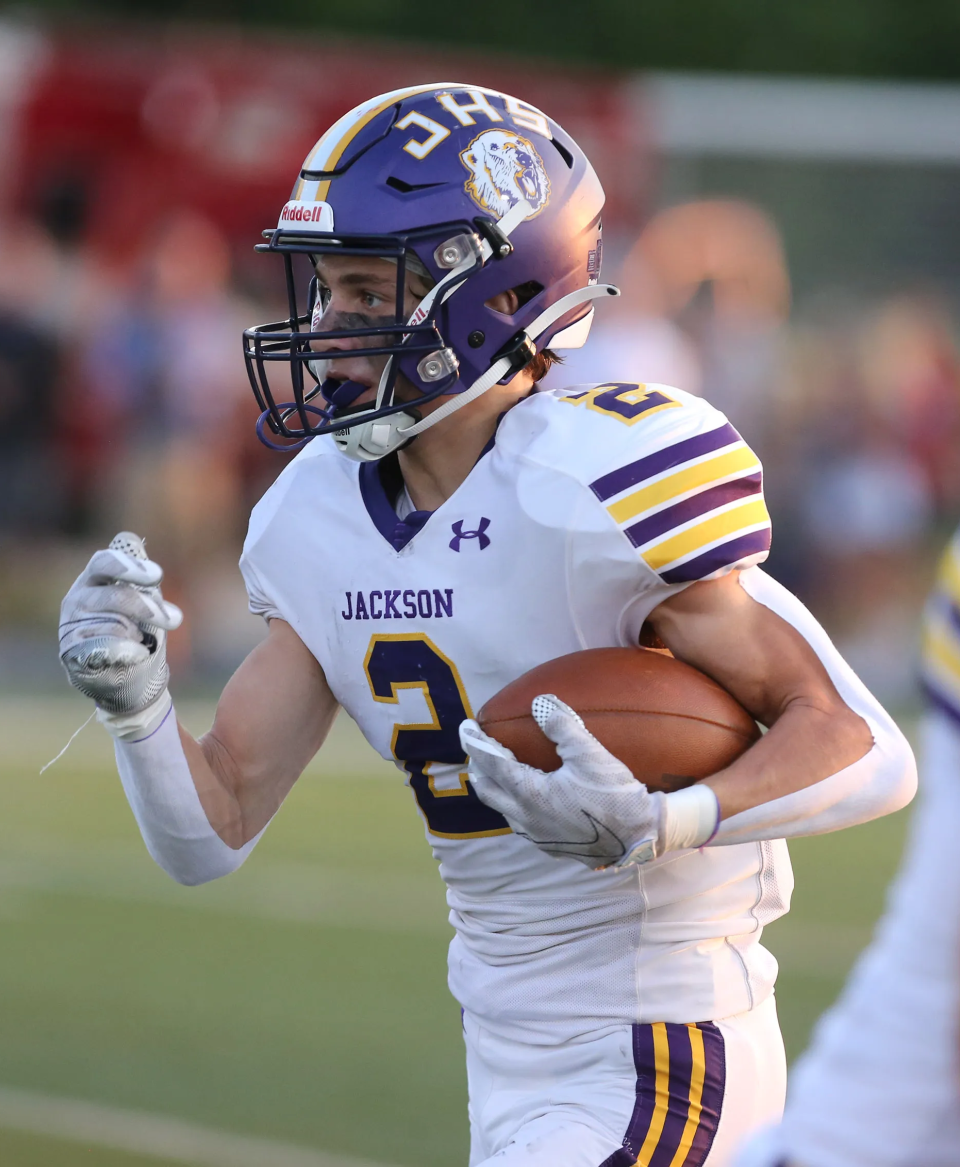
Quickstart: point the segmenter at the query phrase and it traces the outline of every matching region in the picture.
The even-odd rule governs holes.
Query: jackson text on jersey
[[[454,588],[438,588],[404,589],[387,587],[383,589],[345,591],[345,602],[340,614],[346,620],[436,619],[453,617]]]

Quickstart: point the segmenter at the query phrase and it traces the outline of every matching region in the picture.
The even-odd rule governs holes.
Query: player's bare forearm
[[[723,819],[815,784],[864,757],[872,747],[873,740],[866,723],[842,703],[832,707],[798,699],[790,703],[766,735],[730,766],[707,780],[717,796]]]
[[[249,654],[224,689],[211,730],[197,741],[181,725],[180,734],[190,771],[206,816],[222,840],[235,850],[263,829],[326,737],[338,707],[318,663],[287,622],[273,620],[267,638]]]
[[[657,633],[675,655],[707,674],[734,695],[769,732],[731,765],[707,781],[718,797],[722,819],[812,785],[858,761],[869,752],[874,742],[868,725],[842,699],[815,651],[789,623],[765,606],[752,599],[740,585],[737,573],[718,580],[697,583],[660,605],[650,616]]]

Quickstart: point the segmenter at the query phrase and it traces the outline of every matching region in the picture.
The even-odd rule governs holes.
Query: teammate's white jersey
[[[769,547],[769,521],[762,495],[760,463],[723,416],[702,399],[658,386],[622,385],[534,394],[505,414],[492,444],[454,495],[430,516],[415,511],[400,520],[393,504],[402,486],[396,462],[358,464],[343,457],[329,439],[316,439],[288,466],[255,509],[241,564],[254,612],[288,621],[319,661],[335,695],[376,749],[405,768],[445,882],[456,934],[450,949],[450,987],[462,1006],[490,1029],[549,1044],[612,1025],[652,1021],[694,1022],[742,1013],[770,995],[777,963],[758,943],[762,926],[785,912],[793,882],[783,841],[679,852],[621,873],[592,871],[572,860],[555,860],[513,834],[499,815],[479,802],[468,780],[457,727],[505,684],[546,660],[584,648],[635,645],[649,611],[688,583],[761,562]]]
[[[773,1167],[789,1160],[810,1167],[956,1167],[960,1160],[960,860],[956,843],[960,830],[960,529],[943,556],[938,578],[925,610],[921,671],[930,706],[919,724],[920,795],[900,869],[890,889],[885,912],[867,949],[862,953],[839,999],[819,1020],[809,1048],[795,1065],[783,1125],[760,1136],[737,1160],[737,1167]]]
[[[958,529],[944,553],[941,561],[935,586],[930,596],[924,613],[923,646],[921,668],[923,685],[928,698],[933,707],[941,711],[960,734],[960,529]]]

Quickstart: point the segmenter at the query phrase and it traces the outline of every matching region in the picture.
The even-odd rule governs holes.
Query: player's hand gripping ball
[[[469,775],[480,799],[503,815],[515,833],[529,840],[555,858],[571,857],[593,868],[608,867],[646,844],[646,858],[655,858],[661,851],[661,836],[664,820],[663,793],[651,793],[587,730],[578,714],[552,694],[542,694],[532,701],[532,715],[542,732],[554,743],[562,765],[551,774],[517,760],[512,752],[484,732],[476,722],[468,719],[460,727],[461,744],[469,756]]]
[[[109,547],[95,553],[62,602],[60,624],[60,657],[71,684],[96,702],[99,708],[111,714],[135,714],[148,707],[164,690],[169,679],[165,648],[165,635],[179,626],[183,618],[180,609],[163,598],[159,586],[163,573],[161,567],[147,558],[142,539],[125,531],[114,538]]]
[[[479,797],[502,813],[513,829],[554,855],[568,855],[596,867],[608,865],[649,842],[649,858],[660,855],[664,846],[664,792],[679,790],[728,766],[760,736],[756,723],[729,693],[702,673],[662,652],[614,648],[582,651],[544,663],[508,685],[485,704],[475,722],[464,722],[461,741],[471,760],[470,773]]]

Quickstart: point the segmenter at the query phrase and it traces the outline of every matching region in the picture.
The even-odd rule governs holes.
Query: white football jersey
[[[254,612],[288,621],[320,663],[333,692],[373,746],[404,770],[446,884],[455,936],[450,948],[450,987],[462,1006],[489,1028],[549,1043],[625,1022],[696,1022],[741,1013],[770,995],[777,962],[759,943],[762,925],[786,912],[793,879],[783,841],[678,852],[621,873],[592,871],[573,860],[555,860],[511,832],[504,819],[480,802],[468,780],[457,728],[504,685],[545,660],[586,648],[636,645],[644,619],[664,599],[694,581],[756,564],[767,556],[770,534],[758,460],[723,416],[703,400],[662,386],[608,385],[534,394],[504,414],[494,440],[457,491],[435,512],[396,513],[402,486],[396,461],[359,464],[342,457],[330,439],[316,439],[291,462],[254,510],[241,564]]]

